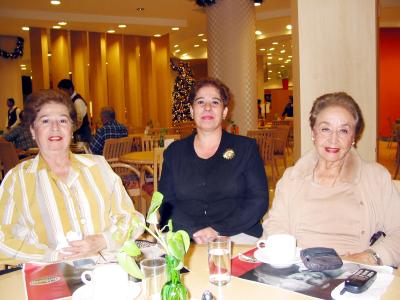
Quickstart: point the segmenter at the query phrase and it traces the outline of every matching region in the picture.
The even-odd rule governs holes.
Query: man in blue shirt
[[[103,107],[101,110],[101,119],[103,126],[97,130],[95,135],[92,139],[90,143],[90,149],[93,154],[97,154],[102,155],[104,146],[106,140],[112,138],[119,138],[128,136],[128,131],[126,127],[122,124],[118,123],[115,119],[115,110],[111,107]]]

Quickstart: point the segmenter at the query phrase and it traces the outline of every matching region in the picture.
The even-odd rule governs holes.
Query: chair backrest
[[[0,162],[2,166],[2,170],[3,174],[4,175],[11,169],[17,165],[19,163],[19,159],[17,154],[16,149],[13,143],[5,141],[1,140],[3,141],[0,141]]]
[[[273,140],[272,136],[274,129],[265,129],[263,130],[250,130],[247,132],[247,136],[255,139],[258,146],[260,155],[265,165],[272,162],[273,158]]]
[[[158,183],[160,179],[162,170],[163,160],[163,155],[165,148],[163,148],[157,147],[153,149],[154,153],[153,170],[153,177],[154,191],[157,191],[158,189]]]
[[[120,156],[127,153],[131,152],[133,140],[133,138],[128,136],[128,137],[110,139],[106,139],[103,151],[103,155],[106,159],[109,162],[113,162],[118,161]]]
[[[274,154],[279,154],[283,155],[285,152],[285,147],[286,149],[289,133],[290,127],[285,125],[280,125],[275,128],[272,132],[272,136],[274,143]]]
[[[150,151],[154,149],[156,147],[160,147],[160,135],[146,135],[142,137],[141,141],[142,147],[142,151]],[[167,139],[179,140],[181,136],[179,135],[181,134],[168,134],[164,135],[164,141]]]

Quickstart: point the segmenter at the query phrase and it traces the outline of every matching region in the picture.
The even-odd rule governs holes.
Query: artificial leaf
[[[158,210],[162,203],[163,197],[163,195],[159,192],[154,192],[152,198],[150,207],[148,213],[147,217],[146,222],[150,224],[158,224],[158,220],[157,215]]]
[[[130,240],[126,240],[128,241],[125,241],[120,251],[124,252],[130,256],[132,257],[137,256],[141,254],[141,252],[139,248],[134,241]]]
[[[127,253],[123,252],[119,252],[117,255],[117,260],[120,266],[129,274],[134,277],[139,279],[143,279],[143,275],[141,271],[133,258],[130,257]]]

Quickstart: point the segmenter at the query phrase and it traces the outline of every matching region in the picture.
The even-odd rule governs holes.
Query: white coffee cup
[[[82,282],[86,284],[90,289],[91,299],[102,300],[116,299],[123,300],[129,300],[128,287],[128,274],[117,264],[105,264],[97,267],[91,271],[84,271],[81,276]]]
[[[268,258],[273,264],[284,264],[291,263],[296,257],[296,240],[294,236],[287,234],[277,234],[268,236],[266,240],[259,240],[257,243],[257,247],[263,256]]]

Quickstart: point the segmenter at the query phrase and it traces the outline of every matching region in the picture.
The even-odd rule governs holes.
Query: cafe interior
[[[400,151],[400,80],[398,74],[400,67],[400,0],[309,0],[215,0],[202,6],[194,0],[62,0],[10,1],[0,0],[0,106],[0,131],[5,131],[7,114],[6,99],[12,97],[20,108],[32,90],[55,88],[61,79],[69,78],[88,104],[92,133],[101,126],[100,113],[102,106],[114,107],[117,120],[128,128],[129,137],[107,141],[102,154],[122,177],[131,171],[139,177],[139,183],[124,182],[138,209],[145,214],[148,210],[150,195],[156,191],[162,165],[163,145],[190,135],[195,127],[193,121],[180,105],[186,101],[190,83],[208,76],[219,78],[229,86],[234,98],[223,127],[230,132],[255,138],[259,147],[269,182],[271,205],[275,186],[287,167],[291,166],[304,154],[312,148],[308,118],[313,101],[319,96],[327,92],[344,91],[353,96],[363,111],[366,128],[357,147],[363,159],[380,162],[387,168],[394,179],[399,179]],[[13,148],[1,151],[2,176],[19,161],[18,152]],[[283,117],[282,113],[291,96],[293,100],[293,117]],[[70,146],[73,152],[82,153],[89,152],[87,145],[77,143]],[[250,1],[253,6],[250,10],[241,9],[241,3]],[[24,156],[37,154],[37,148],[25,151]],[[132,166],[124,170],[122,164]]]

